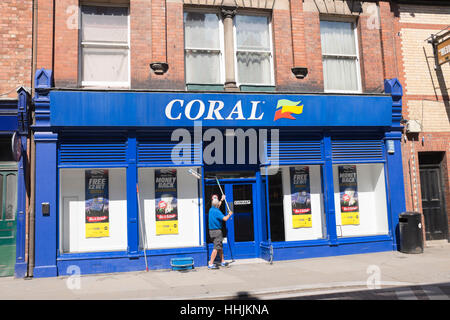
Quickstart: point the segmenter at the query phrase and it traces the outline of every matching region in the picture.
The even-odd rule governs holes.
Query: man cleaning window
[[[222,223],[227,221],[233,214],[231,210],[226,216],[219,209],[222,203],[225,199],[225,195],[222,195],[220,202],[217,195],[213,195],[212,200],[212,205],[209,211],[209,234],[213,242],[214,246],[208,266],[208,269],[218,269],[218,266],[214,265],[214,261],[218,253],[221,260],[221,267],[227,267],[229,262],[225,262],[224,257],[223,248],[223,244]]]

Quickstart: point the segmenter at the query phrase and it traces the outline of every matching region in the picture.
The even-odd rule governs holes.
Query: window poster
[[[108,170],[98,169],[100,170],[85,170],[85,224],[86,238],[109,237],[109,179]]]
[[[311,203],[310,186],[310,181],[309,166],[303,166],[299,167],[290,167],[291,183],[291,193],[292,215],[293,228],[308,228],[312,227]]]
[[[178,222],[177,199],[177,174],[176,169],[157,169],[155,172],[155,202],[156,206],[155,210],[156,218],[156,235],[173,234],[178,234]]]
[[[339,183],[340,195],[341,217],[341,221],[342,225],[360,225],[359,210],[358,196],[357,185],[357,176],[356,165],[345,165],[343,166],[338,166]]]

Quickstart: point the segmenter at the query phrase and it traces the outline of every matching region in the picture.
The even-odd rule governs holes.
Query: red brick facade
[[[7,98],[17,98],[17,94],[16,89],[21,86],[31,87],[32,27],[32,1],[5,0],[0,2],[0,95],[0,99]]]
[[[184,46],[183,9],[186,5],[179,1],[151,1],[137,0],[130,3],[130,25],[131,89],[184,89]],[[286,6],[274,7],[272,11],[272,28],[275,83],[278,91],[323,92],[323,75],[320,36],[320,20],[321,12],[303,11],[303,1],[295,0]],[[37,67],[51,68],[54,72],[55,86],[60,87],[75,87],[79,85],[79,65],[78,61],[79,51],[78,29],[74,25],[78,22],[77,13],[73,10],[78,4],[78,0],[65,0],[57,1],[54,8],[51,0],[38,0],[38,34]],[[379,29],[370,29],[367,25],[368,16],[362,14],[358,21],[358,38],[363,92],[382,92],[384,76],[383,69],[383,44]],[[149,68],[152,62],[167,62],[170,69],[163,75],[157,75]],[[291,71],[292,67],[308,67],[308,77],[297,80]]]
[[[384,1],[378,1],[378,18],[374,19],[373,13],[366,8],[375,2],[356,2],[349,12],[349,1],[340,1],[332,13],[323,0],[288,0],[279,2],[271,8],[251,8],[251,10],[271,11],[272,23],[274,74],[276,90],[299,92],[323,92],[324,86],[320,31],[320,19],[324,16],[330,18],[347,16],[357,22],[362,93],[383,93],[383,80],[397,77],[404,87],[403,110],[403,119],[410,119],[412,101],[421,101],[427,98],[442,102],[447,106],[447,117],[450,113],[448,91],[417,93],[409,92],[412,80],[405,65],[404,42],[401,34],[407,29],[428,29],[437,31],[447,26],[433,20],[417,23],[402,19],[402,14],[411,9],[416,14],[421,14],[421,6],[411,8]],[[183,8],[190,5],[178,0],[164,1],[132,0],[130,4],[130,59],[131,89],[185,89],[185,80]],[[37,68],[53,69],[56,87],[77,87],[79,83],[79,59],[78,0],[37,0]],[[2,29],[0,51],[0,97],[16,97],[15,88],[21,85],[31,86],[32,46],[32,1],[17,1],[7,0],[0,3],[0,25]],[[430,132],[424,131],[417,136],[407,135],[403,145],[403,158],[406,202],[407,210],[421,211],[420,182],[411,183],[414,170],[418,181],[418,152],[438,151],[445,152],[443,164],[446,204],[450,224],[449,164],[450,132],[444,130]],[[170,68],[164,75],[156,75],[149,66],[155,62],[166,62]],[[308,76],[298,80],[291,72],[292,67],[308,67]],[[119,2],[105,0],[106,4]],[[415,161],[411,168],[413,157]]]

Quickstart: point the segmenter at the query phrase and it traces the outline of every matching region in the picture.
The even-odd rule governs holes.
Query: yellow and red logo
[[[285,99],[282,99],[278,101],[274,118],[274,121],[283,118],[295,120],[296,118],[291,114],[302,114],[303,110],[303,105],[298,105],[302,102],[300,101],[297,102]]]

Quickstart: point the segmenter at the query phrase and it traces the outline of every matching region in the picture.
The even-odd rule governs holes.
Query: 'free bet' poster
[[[308,228],[312,227],[311,203],[310,186],[310,181],[309,166],[304,166],[300,167],[290,167],[291,185],[291,193],[292,215],[293,228]]]
[[[109,179],[108,170],[85,170],[85,224],[86,238],[109,237]]]

